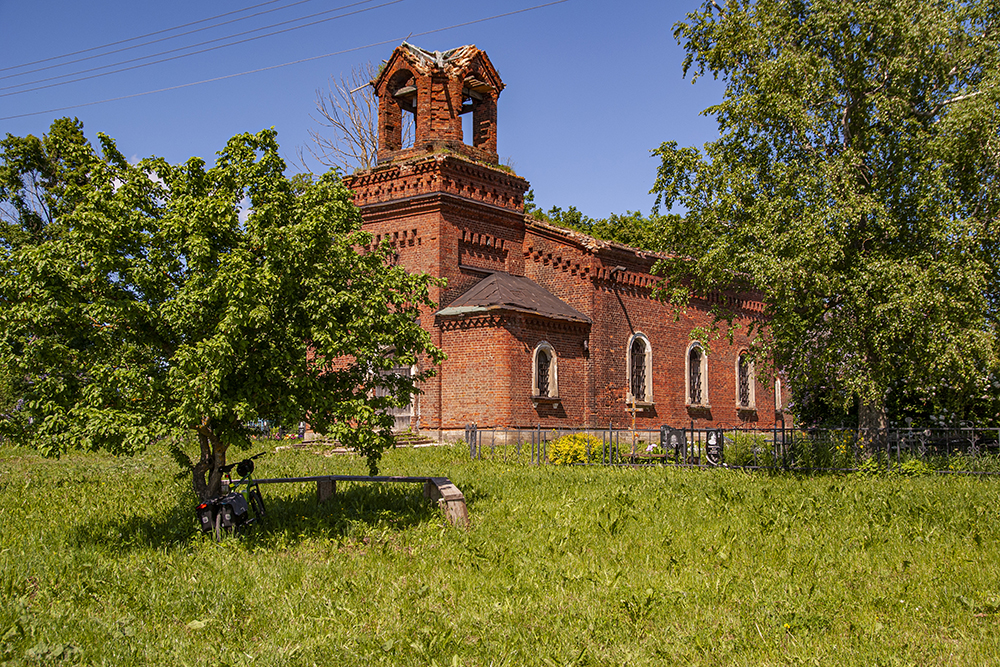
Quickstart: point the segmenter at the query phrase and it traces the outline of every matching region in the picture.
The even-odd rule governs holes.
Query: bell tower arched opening
[[[413,157],[424,154],[448,151],[492,165],[499,164],[497,152],[497,100],[504,85],[485,53],[470,44],[443,52],[425,50],[404,42],[395,51],[373,83],[379,103],[379,140],[378,159],[380,163]],[[413,116],[414,138],[412,146],[405,145],[407,112]]]
[[[496,92],[490,84],[479,79],[473,73],[464,77],[462,93],[463,100],[461,114],[465,114],[468,121],[468,131],[464,131],[464,142],[480,150],[492,153],[497,153],[496,139],[497,135],[496,130],[497,113]],[[463,131],[467,123],[463,121]]]
[[[404,131],[404,114],[411,114],[414,127],[416,126],[417,106],[417,81],[412,72],[406,69],[400,69],[390,77],[383,95],[379,96],[379,151],[397,151],[412,147],[414,138]]]

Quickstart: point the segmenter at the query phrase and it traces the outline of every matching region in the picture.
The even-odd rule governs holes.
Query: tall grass
[[[416,485],[340,484],[335,499],[318,507],[314,487],[303,484],[264,487],[269,513],[265,524],[244,538],[215,544],[196,531],[189,479],[175,479],[175,463],[159,449],[129,460],[89,454],[48,461],[23,450],[0,449],[0,660],[9,664],[348,665],[786,664],[947,665],[1000,663],[1000,520],[996,517],[1000,480],[958,477],[778,476],[719,470],[534,466],[468,461],[468,450],[445,447],[391,451],[382,464],[386,474],[449,476],[466,494],[473,526],[469,531],[452,528]],[[268,476],[364,472],[356,458],[283,450],[258,461],[258,473]]]

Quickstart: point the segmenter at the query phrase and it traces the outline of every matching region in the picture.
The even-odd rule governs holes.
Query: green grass
[[[991,665],[1000,663],[1000,480],[961,477],[775,476],[727,471],[538,466],[472,462],[461,447],[390,451],[381,468],[386,474],[447,474],[466,494],[473,525],[469,531],[452,528],[416,485],[340,484],[335,500],[317,507],[314,485],[265,486],[270,513],[266,524],[248,536],[216,544],[197,533],[188,479],[178,480],[170,457],[158,450],[128,460],[90,454],[46,461],[25,450],[0,449],[0,664],[306,665],[632,665],[655,664],[712,665]],[[358,459],[284,450],[258,461],[258,475],[365,472]]]

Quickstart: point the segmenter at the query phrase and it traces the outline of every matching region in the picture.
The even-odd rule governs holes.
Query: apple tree
[[[187,457],[201,499],[217,494],[228,448],[248,445],[249,425],[262,420],[284,424],[307,421],[313,428],[364,454],[374,475],[382,452],[391,442],[388,408],[407,404],[443,356],[417,322],[420,307],[429,307],[430,276],[410,274],[390,261],[389,247],[373,247],[348,192],[333,171],[316,180],[286,177],[274,130],[232,137],[210,168],[198,157],[178,165],[153,157],[131,165],[108,136],[99,135],[100,153],[88,141],[78,120],[60,119],[43,138],[8,136],[0,142],[0,356],[6,405],[0,407],[0,426],[6,437],[29,444],[52,456],[74,448],[136,453],[154,441],[188,432],[198,444],[197,456]],[[400,366],[418,366],[413,375],[391,373]]]

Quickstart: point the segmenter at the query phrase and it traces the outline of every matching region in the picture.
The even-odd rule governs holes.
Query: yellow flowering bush
[[[558,465],[567,465],[579,463],[588,463],[601,461],[604,450],[604,444],[600,438],[591,435],[581,434],[571,434],[562,436],[550,442],[548,446],[548,457],[551,462]]]

